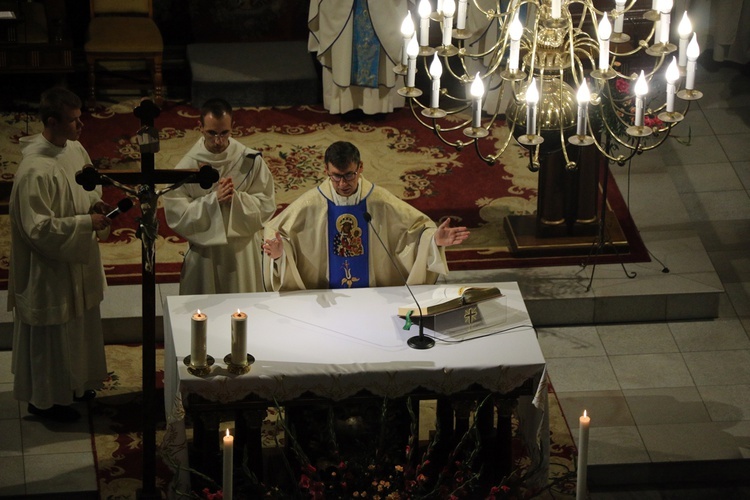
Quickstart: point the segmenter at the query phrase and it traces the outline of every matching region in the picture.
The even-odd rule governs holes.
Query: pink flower
[[[630,90],[630,82],[627,80],[620,78],[615,81],[616,82],[615,86],[617,91],[622,94],[629,94]]]

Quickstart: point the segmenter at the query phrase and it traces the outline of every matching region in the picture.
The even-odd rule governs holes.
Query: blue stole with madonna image
[[[369,286],[369,262],[368,227],[364,215],[366,211],[366,202],[364,198],[359,204],[351,206],[337,206],[328,199],[329,273],[329,285],[331,289],[342,288],[363,288]]]

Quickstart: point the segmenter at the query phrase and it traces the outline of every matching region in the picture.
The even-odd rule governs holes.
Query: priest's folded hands
[[[442,223],[441,223],[434,235],[434,239],[436,244],[444,247],[456,245],[463,243],[470,236],[470,231],[465,226],[455,227],[450,227],[450,218],[448,218]]]

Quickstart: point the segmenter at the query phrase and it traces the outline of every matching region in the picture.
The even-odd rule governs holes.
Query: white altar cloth
[[[396,315],[398,306],[414,302],[405,287],[393,287],[168,297],[165,301],[165,404],[168,428],[161,449],[178,464],[188,464],[183,403],[191,393],[217,403],[238,401],[250,396],[282,404],[307,392],[339,401],[365,389],[376,395],[391,397],[402,396],[420,387],[441,394],[454,394],[477,384],[492,392],[507,393],[531,379],[539,389],[536,397],[519,401],[519,414],[527,441],[536,443],[530,453],[542,462],[543,476],[546,480],[549,437],[546,407],[545,361],[516,282],[485,284],[476,286],[497,286],[503,293],[507,311],[505,322],[483,330],[450,337],[425,329],[425,333],[438,339],[432,349],[416,350],[407,346],[407,339],[419,332],[417,324],[409,331],[403,330],[404,320]],[[231,314],[238,309],[248,314],[248,350],[256,359],[247,375],[234,375],[228,372],[222,359],[231,351]],[[216,360],[209,376],[201,377],[190,375],[183,360],[191,350],[191,316],[198,309],[208,316],[207,353]],[[430,297],[439,285],[413,286],[417,299]],[[446,343],[441,340],[453,340],[472,338],[460,343]],[[186,477],[184,473],[179,479],[184,492]]]

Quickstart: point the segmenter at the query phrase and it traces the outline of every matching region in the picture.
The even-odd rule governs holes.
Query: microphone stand
[[[418,335],[410,337],[407,341],[407,345],[412,348],[422,350],[432,348],[435,344],[434,339],[424,336],[424,318],[422,315],[422,310],[403,273],[398,266],[395,260],[381,238],[371,222],[372,218],[370,212],[365,212],[364,217],[370,227],[388,256],[395,269],[396,269],[403,281],[405,286],[412,297],[420,312],[419,327],[419,331]]]

